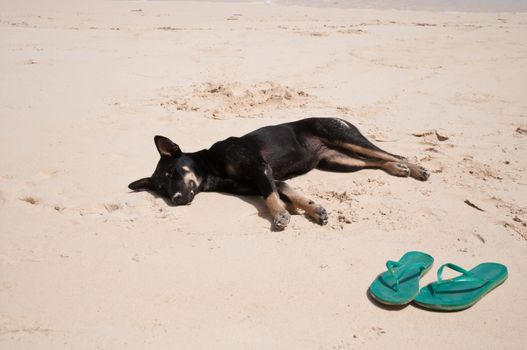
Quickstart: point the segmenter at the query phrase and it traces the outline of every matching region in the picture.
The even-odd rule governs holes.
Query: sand
[[[527,15],[510,13],[471,13],[341,9],[238,3],[130,2],[126,1],[81,2],[1,1],[0,6],[0,223],[0,349],[341,349],[416,348],[522,349],[527,342],[527,226],[527,97]],[[189,207],[172,207],[150,193],[130,193],[127,183],[151,174],[159,157],[152,141],[155,134],[169,136],[185,151],[196,151],[226,137],[241,135],[258,127],[313,116],[336,116],[354,123],[383,149],[410,157],[432,170],[429,182],[398,178],[373,170],[342,174],[314,171],[289,183],[330,210],[329,225],[319,227],[301,215],[294,216],[284,232],[270,232],[271,222],[260,199],[213,193],[200,193]],[[409,306],[396,311],[380,307],[367,298],[367,287],[389,259],[397,259],[408,250],[420,250],[435,256],[435,267],[421,280],[421,286],[434,280],[437,267],[449,261],[468,268],[492,260],[509,266],[509,279],[472,308],[458,313],[436,313]]]

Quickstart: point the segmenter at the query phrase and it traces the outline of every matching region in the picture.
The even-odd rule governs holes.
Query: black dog
[[[197,193],[204,191],[222,192],[243,195],[262,195],[273,219],[274,229],[283,230],[289,222],[290,218],[284,202],[304,211],[319,224],[323,225],[327,223],[327,213],[325,209],[292,189],[283,181],[306,173],[315,168],[326,171],[341,172],[351,172],[367,168],[381,169],[394,176],[411,177],[423,181],[428,179],[429,173],[425,168],[409,162],[403,157],[388,153],[375,146],[361,134],[357,128],[345,120],[334,118],[310,118],[294,122],[261,128],[241,137],[232,137],[216,143],[209,149],[191,153],[183,153],[177,144],[165,137],[155,136],[154,140],[161,157],[152,176],[138,180],[128,185],[131,190],[152,190],[168,198],[176,205],[189,204]]]

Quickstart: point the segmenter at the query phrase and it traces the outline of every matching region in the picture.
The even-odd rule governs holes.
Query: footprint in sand
[[[428,154],[423,157],[419,159],[419,162],[423,164],[428,169],[433,173],[442,173],[445,169],[443,162],[438,159],[430,154]]]
[[[463,157],[462,162],[465,167],[468,171],[469,174],[481,180],[486,181],[490,179],[503,180],[503,177],[499,171],[499,170],[487,164],[479,162],[474,160],[472,156],[468,155]]]
[[[103,205],[107,212],[110,213],[111,213],[122,208],[122,206],[121,204],[113,203],[106,203]]]

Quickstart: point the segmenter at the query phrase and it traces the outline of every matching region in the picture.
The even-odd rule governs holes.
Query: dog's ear
[[[159,152],[161,156],[165,156],[174,157],[176,158],[181,156],[182,152],[178,145],[173,142],[169,139],[165,137],[158,135],[154,137],[154,141],[158,151]]]
[[[133,182],[128,185],[128,188],[135,191],[148,190],[153,190],[154,186],[150,177],[146,177],[148,178],[143,178],[139,180]]]

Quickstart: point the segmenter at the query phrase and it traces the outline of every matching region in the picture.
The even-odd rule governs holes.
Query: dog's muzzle
[[[171,200],[173,204],[178,205],[183,205],[190,204],[190,203],[193,199],[195,195],[194,190],[191,190],[186,197],[181,192],[177,192],[172,196]]]

